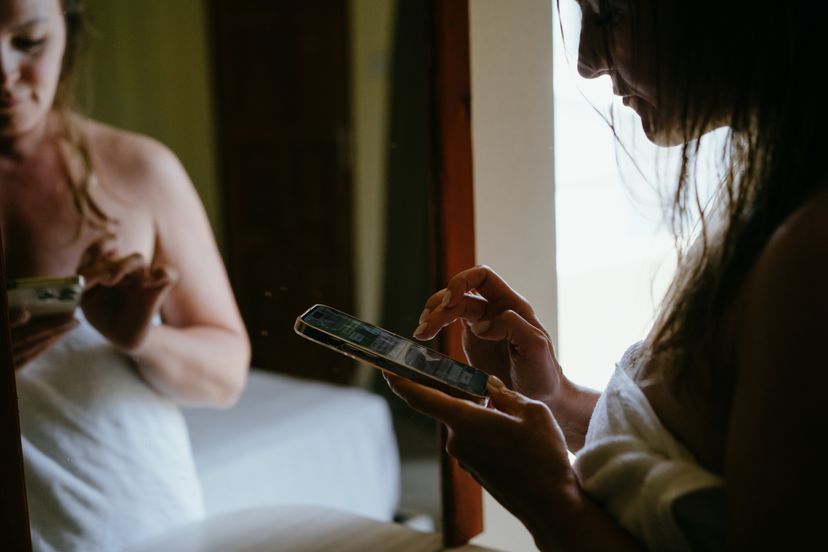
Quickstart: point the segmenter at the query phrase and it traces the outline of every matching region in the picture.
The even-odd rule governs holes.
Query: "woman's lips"
[[[8,110],[13,108],[23,103],[24,99],[20,97],[8,96],[4,94],[0,97],[0,110]]]

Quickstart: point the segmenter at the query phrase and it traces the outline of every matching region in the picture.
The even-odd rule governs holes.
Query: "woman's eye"
[[[38,38],[23,37],[19,37],[15,39],[14,38],[13,43],[16,48],[22,51],[32,51],[38,49],[46,43],[46,37]]]

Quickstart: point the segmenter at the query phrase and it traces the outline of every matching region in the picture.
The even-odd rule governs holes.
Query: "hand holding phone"
[[[432,349],[324,305],[316,305],[297,318],[294,329],[298,334],[347,356],[408,379],[458,395],[479,399],[486,398],[488,377],[486,373],[452,359]]]
[[[74,311],[78,307],[84,287],[83,276],[68,276],[57,278],[27,278],[11,280],[7,286],[7,294],[10,313],[10,321],[13,363],[16,370],[21,368],[53,345],[65,334],[74,328],[78,323],[74,316]]]
[[[78,307],[84,288],[84,277],[77,275],[54,278],[28,278],[14,279],[8,282],[7,287],[8,305],[10,310],[18,310],[25,311],[33,318],[43,316],[66,314],[71,314]]]

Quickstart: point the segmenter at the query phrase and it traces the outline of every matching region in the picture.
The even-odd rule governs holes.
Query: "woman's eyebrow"
[[[23,29],[29,27],[42,23],[47,22],[49,18],[43,17],[36,17],[13,27],[12,28],[13,31],[18,31]]]

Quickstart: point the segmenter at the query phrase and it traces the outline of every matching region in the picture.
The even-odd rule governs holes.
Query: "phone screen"
[[[434,350],[365,322],[327,306],[317,304],[297,320],[297,332],[331,347],[350,354],[368,362],[378,364],[383,368],[409,378],[428,383],[421,378],[412,378],[411,371],[476,396],[482,397],[486,396],[487,374],[470,366],[456,361]],[[324,333],[302,331],[303,324]],[[344,349],[338,342],[351,346]],[[379,359],[387,362],[375,362]],[[400,366],[405,370],[395,369]]]
[[[84,280],[82,276],[72,276],[53,278],[25,278],[8,281],[7,288],[9,308],[18,308],[25,309],[33,316],[68,314],[78,307],[84,288]]]

